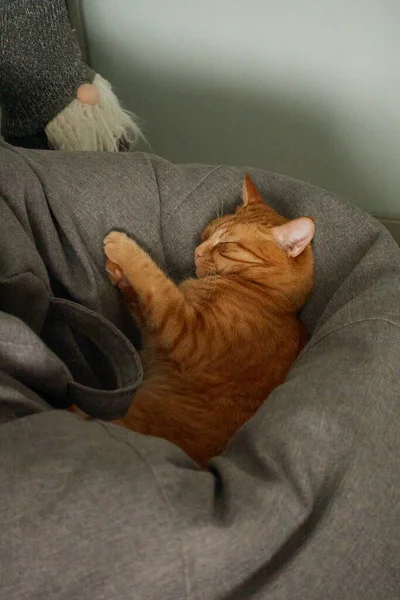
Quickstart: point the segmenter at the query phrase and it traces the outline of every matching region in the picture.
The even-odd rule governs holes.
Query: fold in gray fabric
[[[141,436],[101,421],[86,422],[55,408],[61,380],[78,377],[101,388],[105,385],[88,349],[82,349],[79,336],[74,338],[78,368],[74,371],[57,344],[44,335],[50,298],[64,298],[94,311],[119,328],[134,345],[138,340],[116,290],[110,286],[105,275],[102,239],[112,228],[123,230],[135,237],[174,278],[179,279],[191,273],[193,249],[206,222],[222,210],[231,210],[239,200],[243,169],[195,165],[175,166],[157,157],[140,154],[72,154],[16,150],[4,145],[0,150],[0,310],[0,512],[2,526],[0,540],[0,598],[18,600],[180,599],[357,600],[397,600],[400,596],[400,326],[400,250],[382,226],[355,207],[305,183],[259,170],[249,170],[268,203],[288,217],[310,215],[316,219],[316,282],[314,292],[302,315],[313,336],[283,386],[278,387],[254,418],[235,436],[224,455],[213,460],[208,471],[200,471],[180,450],[165,441]],[[18,364],[19,348],[13,361],[12,343],[30,348]]]

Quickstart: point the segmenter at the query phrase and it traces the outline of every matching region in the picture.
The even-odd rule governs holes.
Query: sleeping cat
[[[222,453],[231,437],[260,407],[274,388],[283,382],[294,361],[305,344],[307,336],[305,328],[296,315],[310,294],[313,283],[313,256],[310,244],[315,230],[313,219],[303,217],[290,221],[279,215],[265,203],[250,178],[246,175],[242,203],[233,214],[214,219],[206,228],[194,255],[197,278],[188,279],[177,285],[168,278],[138,244],[121,232],[111,232],[104,240],[108,274],[124,294],[143,332],[143,351],[144,379],[126,416],[116,423],[140,433],[165,438],[180,447],[201,466],[205,466],[210,458]]]

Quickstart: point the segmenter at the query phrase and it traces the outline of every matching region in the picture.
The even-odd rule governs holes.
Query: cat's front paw
[[[125,233],[114,231],[107,235],[103,242],[105,254],[109,260],[124,269],[124,263],[129,260],[129,255],[136,250],[137,246],[135,242],[128,237]]]

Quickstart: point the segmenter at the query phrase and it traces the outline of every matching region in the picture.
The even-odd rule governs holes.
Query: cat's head
[[[310,243],[314,235],[315,227],[313,220],[307,216],[288,221],[266,204],[250,177],[246,175],[243,188],[243,202],[236,210],[234,214],[223,216],[212,221],[204,230],[200,244],[195,251],[196,276],[202,278],[210,275],[237,276],[278,289],[285,293],[298,295],[302,302],[311,290],[313,279],[313,257]]]

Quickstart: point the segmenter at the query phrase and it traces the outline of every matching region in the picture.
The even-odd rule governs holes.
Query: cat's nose
[[[197,246],[195,250],[195,259],[200,258],[204,256],[206,249],[207,251],[207,246],[203,243]]]
[[[208,242],[203,242],[197,246],[194,253],[195,260],[199,260],[202,259],[208,254],[209,250],[209,246]]]

